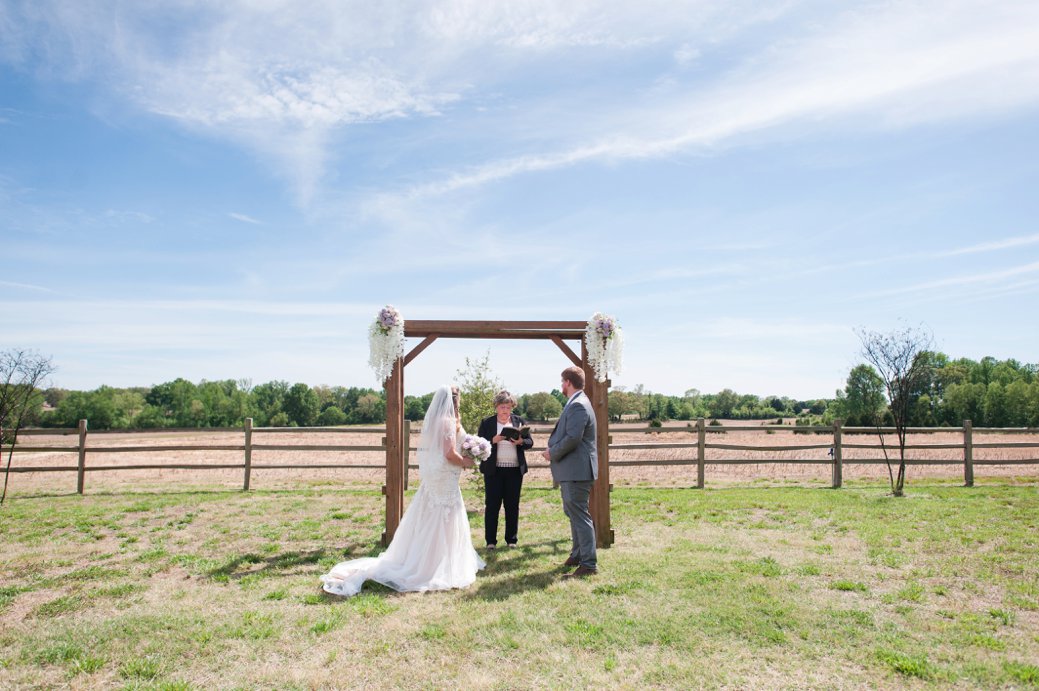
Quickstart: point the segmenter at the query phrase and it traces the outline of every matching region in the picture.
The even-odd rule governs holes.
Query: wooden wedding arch
[[[386,410],[386,527],[382,542],[388,544],[399,525],[404,509],[405,470],[409,455],[404,436],[404,368],[438,338],[551,340],[574,365],[581,367],[585,373],[585,393],[592,402],[596,417],[599,473],[590,496],[590,509],[595,527],[598,547],[607,547],[613,543],[614,537],[610,522],[608,445],[609,441],[608,392],[610,381],[598,382],[588,362],[587,351],[583,339],[587,322],[565,321],[483,321],[405,320],[404,337],[418,337],[424,339],[404,356],[397,359],[385,384],[387,405]],[[567,344],[568,339],[581,341],[580,357]]]

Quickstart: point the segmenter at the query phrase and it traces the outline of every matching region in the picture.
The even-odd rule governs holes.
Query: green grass
[[[319,576],[340,559],[378,554],[383,507],[379,492],[328,488],[244,493],[220,491],[17,497],[0,510],[0,688],[320,688],[329,686],[389,688],[672,687],[1039,688],[1039,495],[1034,484],[984,484],[970,489],[937,482],[908,488],[908,497],[894,500],[881,486],[853,484],[839,491],[790,487],[709,490],[616,488],[611,496],[616,545],[600,552],[600,575],[577,583],[560,579],[570,534],[556,493],[545,487],[524,488],[519,549],[488,554],[488,567],[469,590],[403,595],[371,583],[356,598],[339,599],[320,592]],[[473,534],[478,543],[482,528],[481,498],[466,489]]]

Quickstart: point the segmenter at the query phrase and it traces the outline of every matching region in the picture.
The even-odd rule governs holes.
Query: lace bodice
[[[425,463],[420,462],[420,488],[425,487],[433,503],[440,505],[451,505],[460,499],[459,479],[462,468],[449,462],[444,456],[442,450],[438,453],[431,454],[425,459]],[[460,454],[461,444],[465,431],[460,429],[455,433],[451,435],[455,450]]]

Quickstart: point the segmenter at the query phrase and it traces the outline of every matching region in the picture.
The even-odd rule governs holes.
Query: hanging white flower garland
[[[377,380],[382,384],[390,376],[394,364],[398,358],[403,357],[405,344],[404,331],[404,321],[399,311],[390,304],[381,309],[369,329],[369,337],[370,351],[369,364],[375,372]]]
[[[623,332],[613,317],[597,312],[592,316],[587,325],[585,336],[585,344],[587,352],[588,362],[595,374],[597,381],[602,382],[606,380],[608,372],[621,374],[623,347]]]

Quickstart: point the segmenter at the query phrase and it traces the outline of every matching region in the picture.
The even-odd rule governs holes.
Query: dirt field
[[[243,450],[141,450],[117,453],[91,450],[106,447],[221,446],[241,447],[245,442],[242,431],[222,432],[91,433],[88,438],[86,492],[118,491],[130,488],[165,491],[193,487],[242,487],[243,469],[175,468],[103,470],[118,465],[242,465]],[[828,485],[831,477],[831,434],[794,434],[791,430],[710,432],[707,436],[705,484],[783,484]],[[385,481],[384,451],[288,450],[253,450],[251,488],[272,489],[322,485],[379,486]],[[653,449],[611,449],[610,480],[613,484],[670,487],[696,484],[696,432],[675,423],[659,432],[648,433],[645,425],[611,425],[612,445],[653,444]],[[1007,477],[1039,479],[1039,434],[984,433],[974,430],[975,479]],[[909,459],[928,462],[945,461],[942,465],[913,465],[908,471],[909,484],[920,478],[963,479],[963,448],[939,448],[963,443],[963,431],[954,430],[911,436],[908,443],[935,447],[908,451]],[[253,444],[380,446],[382,433],[310,433],[303,431],[268,433],[254,431]],[[76,436],[22,435],[19,446],[62,446],[70,451],[14,454],[13,468],[77,466]],[[843,435],[844,479],[887,481],[887,467],[882,464],[856,464],[854,459],[883,458],[882,450],[847,448],[849,444],[879,445],[877,435]],[[64,472],[20,472],[11,474],[9,494],[63,493],[76,490],[76,473],[72,470]],[[535,451],[526,483],[550,484],[549,472]],[[535,428],[535,450],[544,446],[550,427]],[[632,461],[687,461],[683,464],[636,466],[623,464]],[[374,465],[380,468],[307,468],[323,464]],[[760,451],[710,448],[712,444],[763,447]],[[1033,447],[978,448],[982,444],[1033,444]],[[784,446],[820,446],[804,450],[776,450]],[[1014,460],[1033,460],[1032,464],[997,464]],[[301,468],[263,468],[267,465],[297,465]],[[791,460],[810,460],[816,463],[784,463]],[[667,448],[674,444],[693,445],[687,448]],[[745,422],[727,422],[728,426],[749,424]],[[893,435],[884,441],[893,446]],[[411,478],[419,477],[413,468]]]

